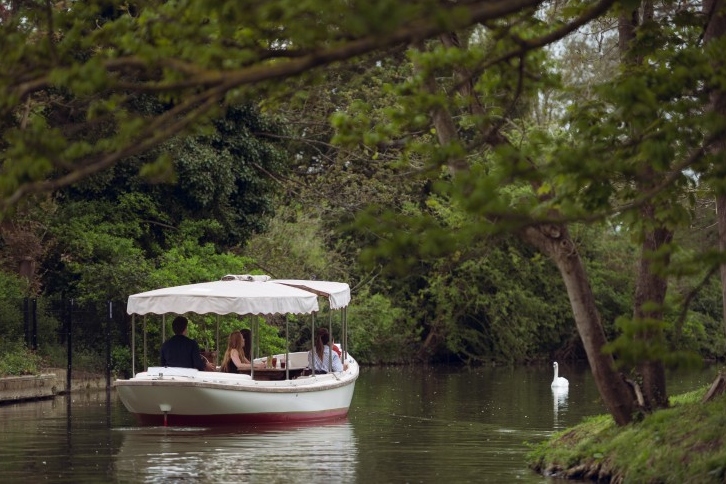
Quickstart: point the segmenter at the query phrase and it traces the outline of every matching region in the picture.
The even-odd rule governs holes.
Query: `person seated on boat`
[[[172,328],[175,334],[161,345],[161,366],[168,367],[172,367],[195,368],[201,371],[216,371],[215,367],[201,355],[199,346],[197,342],[187,336],[188,324],[187,318],[183,316],[177,316],[172,323]]]
[[[224,372],[237,373],[239,369],[250,368],[251,364],[249,359],[245,355],[245,349],[246,338],[242,335],[241,331],[235,331],[230,334],[228,341],[228,345],[224,355],[220,369]]]
[[[312,351],[308,352],[308,362],[310,367],[315,373],[320,374],[331,372],[338,372],[346,369],[337,353],[331,350],[332,342],[328,330],[322,327],[317,329],[314,342],[314,347]]]
[[[336,344],[335,343],[333,338],[331,334],[330,341],[331,339],[330,344],[331,347],[338,356],[339,357],[342,359],[342,353],[340,347]]]

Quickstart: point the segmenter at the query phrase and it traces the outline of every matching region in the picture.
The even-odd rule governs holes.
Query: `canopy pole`
[[[217,315],[216,322],[216,340],[215,353],[214,351],[215,357],[215,370],[219,363],[219,359],[220,337],[219,331],[220,323],[220,315]]]
[[[330,344],[333,340],[332,324],[333,318],[333,311],[328,301],[329,324],[329,335],[331,339]],[[332,345],[329,345],[329,363],[328,367],[333,373],[332,357],[333,351]]]
[[[132,314],[131,326],[132,326],[131,344],[132,348],[132,377],[135,377],[135,314]]]
[[[286,371],[285,372],[285,379],[289,381],[289,366],[288,362],[289,358],[289,325],[288,316],[286,315],[284,316],[285,320],[286,345],[285,350],[285,357],[284,359]]]
[[[257,353],[256,348],[258,345],[258,339],[259,337],[257,329],[258,329],[258,316],[253,314],[250,324],[251,337],[250,358],[250,374],[252,379],[254,380],[255,356]]]
[[[342,349],[343,361],[345,361],[347,357],[347,307],[341,308],[341,332],[342,330],[341,343]]]
[[[147,352],[147,320],[145,316],[143,323],[143,363],[144,371],[148,371]]]
[[[316,354],[315,341],[315,312],[312,312],[311,315],[312,337],[311,338],[311,348],[310,353],[311,357],[310,359],[311,371],[314,378],[316,374],[315,371],[315,358]]]
[[[165,333],[166,324],[165,319],[166,313],[162,314],[162,343],[166,340]]]

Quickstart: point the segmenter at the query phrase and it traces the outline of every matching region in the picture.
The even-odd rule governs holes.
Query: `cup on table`
[[[286,365],[286,363],[283,359],[282,361],[281,359],[280,364],[281,369],[285,369]]]
[[[272,368],[277,368],[277,359],[278,358],[274,357],[272,359]]]

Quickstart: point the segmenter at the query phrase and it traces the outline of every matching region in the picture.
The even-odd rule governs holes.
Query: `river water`
[[[571,382],[567,394],[554,394],[550,387],[553,371],[548,367],[462,369],[433,367],[362,368],[348,418],[323,425],[284,427],[205,428],[139,427],[113,392],[79,392],[49,400],[0,406],[0,475],[3,481],[52,482],[122,482],[347,483],[505,483],[509,482],[550,483],[557,481],[537,475],[524,462],[530,444],[540,442],[557,431],[578,423],[584,417],[605,412],[588,369],[560,364],[560,374]],[[717,368],[668,375],[669,394],[683,393],[708,384],[716,377]]]

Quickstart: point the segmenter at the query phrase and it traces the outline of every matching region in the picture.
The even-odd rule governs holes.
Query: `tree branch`
[[[153,62],[147,61],[137,56],[128,56],[105,60],[104,67],[110,71],[131,67],[141,68],[170,67],[185,73],[195,73],[199,78],[174,83],[124,84],[124,88],[144,92],[164,92],[193,87],[213,87],[226,84],[233,88],[252,83],[295,76],[311,69],[350,59],[368,53],[402,44],[409,44],[437,36],[442,33],[510,15],[526,8],[538,7],[544,0],[491,0],[468,3],[462,2],[445,5],[446,10],[465,10],[468,15],[455,15],[449,25],[436,19],[424,18],[415,20],[388,34],[373,34],[332,47],[324,48],[301,57],[298,51],[293,51],[293,57],[286,62],[282,62],[278,58],[274,63],[260,64],[241,69],[223,70],[200,70],[195,64],[179,59],[158,59]],[[50,87],[50,78],[45,75],[38,78],[24,82],[18,86],[13,94],[21,98],[34,91]]]

